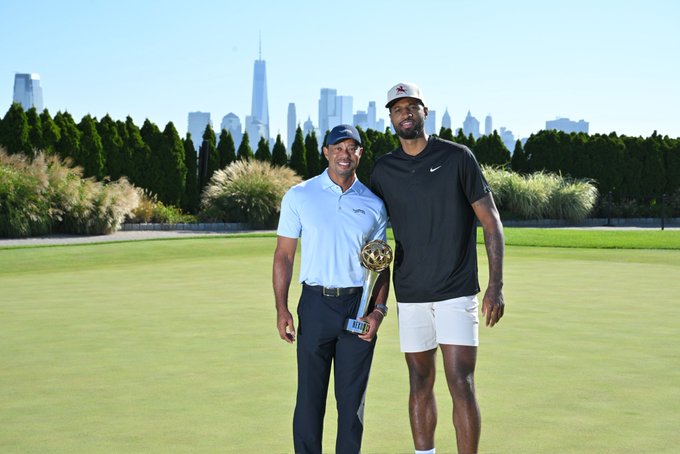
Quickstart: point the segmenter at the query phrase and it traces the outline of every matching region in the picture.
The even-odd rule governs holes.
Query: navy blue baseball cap
[[[340,124],[342,125],[335,126],[330,132],[327,137],[326,146],[334,144],[346,139],[352,139],[356,141],[361,146],[361,141],[360,136],[357,130],[354,126],[346,124]]]

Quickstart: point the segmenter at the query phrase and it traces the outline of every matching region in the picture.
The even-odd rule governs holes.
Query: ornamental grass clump
[[[0,237],[10,238],[25,237],[49,233],[51,229],[50,206],[49,201],[45,194],[46,181],[43,175],[31,168],[30,164],[25,156],[17,154],[13,155],[8,155],[0,148]]]
[[[201,198],[201,211],[198,216],[202,221],[246,223],[256,228],[271,227],[275,225],[280,209],[280,203],[283,196],[290,187],[300,182],[301,178],[290,168],[274,166],[267,162],[252,160],[243,161],[238,160],[221,170],[215,172],[203,192]]]
[[[70,160],[61,160],[56,156],[37,152],[33,160],[21,154],[8,155],[0,149],[0,237],[24,237],[40,235],[55,231],[66,233],[95,235],[111,233],[119,228],[125,218],[139,203],[139,195],[137,189],[124,178],[111,182],[99,182],[89,178],[84,178],[81,167],[72,167]]]
[[[538,172],[525,176],[500,168],[484,166],[483,171],[494,195],[494,199],[500,211],[506,215],[520,219],[561,219],[578,222],[586,218],[593,208],[597,200],[598,192],[590,180],[577,180],[567,179],[557,174],[545,172]]]

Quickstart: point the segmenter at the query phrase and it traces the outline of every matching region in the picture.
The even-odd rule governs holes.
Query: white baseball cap
[[[397,99],[409,97],[416,99],[420,101],[423,106],[425,106],[423,98],[422,92],[418,86],[412,83],[407,82],[403,82],[397,84],[388,91],[387,96],[387,102],[385,106],[388,109]]]

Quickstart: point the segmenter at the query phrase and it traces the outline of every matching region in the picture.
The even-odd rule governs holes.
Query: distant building
[[[16,73],[14,83],[13,102],[21,104],[22,108],[26,111],[34,106],[39,113],[43,111],[43,100],[42,89],[40,85],[40,77],[38,74]]]
[[[308,120],[304,122],[302,131],[303,133],[303,137],[307,137],[308,134],[309,136],[312,132],[316,132],[317,137],[317,141],[318,139],[320,145],[324,137],[319,137],[318,133],[315,129],[310,117],[308,117]]]
[[[428,114],[425,120],[424,128],[427,134],[437,134],[438,132],[436,129],[436,111],[432,109],[428,110]]]
[[[504,127],[501,127],[499,134],[502,141],[511,154],[515,151],[514,150],[516,140],[512,131],[508,130]]]
[[[266,62],[261,59],[261,43],[258,59],[254,62],[253,79],[253,85],[251,111],[251,115],[246,116],[246,131],[248,132],[251,148],[255,150],[260,139],[262,136],[269,142],[269,125],[268,102],[266,76]]]
[[[471,115],[470,111],[468,111],[467,115],[463,123],[463,133],[467,136],[471,135],[476,139],[480,138],[479,122],[476,118]]]
[[[589,123],[583,120],[579,120],[578,122],[569,120],[568,118],[558,118],[550,121],[546,121],[546,130],[556,130],[565,132],[570,133],[574,132],[579,133],[588,133]]]
[[[347,124],[352,123],[353,117],[353,98],[350,96],[337,96],[337,89],[322,88],[320,92],[320,96],[318,104],[319,108],[319,134],[325,135],[327,131],[340,124]]]
[[[367,115],[367,128],[374,130],[376,130],[377,121],[376,106],[376,102],[374,101],[370,101],[368,106]]]
[[[198,151],[202,143],[202,138],[207,125],[211,125],[212,126],[210,113],[206,112],[200,112],[189,112],[188,117],[188,131],[191,135],[192,141],[196,150]]]
[[[368,128],[368,116],[367,112],[363,111],[358,111],[354,114],[353,119],[353,125],[359,127],[363,130],[366,131]]]
[[[485,135],[490,136],[493,132],[493,124],[492,118],[490,114],[488,114],[485,119]]]
[[[318,113],[319,117],[318,125],[320,134],[325,135],[326,131],[332,129],[329,125],[329,118],[336,115],[336,106],[337,90],[329,88],[322,88],[320,91],[320,96],[318,104]]]
[[[451,129],[451,119],[447,109],[445,109],[445,112],[442,118],[441,128]]]
[[[235,113],[230,113],[223,117],[221,125],[221,129],[226,130],[230,133],[234,142],[236,149],[240,145],[243,135],[242,129],[242,125],[240,119]]]
[[[290,151],[295,138],[296,131],[297,127],[296,108],[294,103],[289,103],[288,107],[287,120],[287,149]]]

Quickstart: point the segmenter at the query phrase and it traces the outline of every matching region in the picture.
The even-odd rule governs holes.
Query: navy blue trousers
[[[338,417],[337,425],[336,454],[359,454],[363,430],[364,400],[376,339],[369,343],[344,330],[345,318],[355,318],[361,294],[338,297],[327,297],[303,287],[297,311],[299,319],[297,333],[298,386],[293,423],[294,448],[297,454],[320,454],[322,450],[323,421],[325,412],[331,367],[333,363],[335,392]]]

